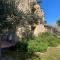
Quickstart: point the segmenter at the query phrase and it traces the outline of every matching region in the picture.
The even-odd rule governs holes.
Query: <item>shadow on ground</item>
[[[16,46],[13,46],[9,48],[6,48],[2,49],[2,53],[1,51],[2,55],[2,59],[9,60],[40,60],[39,56],[35,55],[31,52],[27,52],[27,45],[25,44],[20,43],[22,44],[18,46],[19,47],[21,48],[17,48],[17,47],[17,43]]]

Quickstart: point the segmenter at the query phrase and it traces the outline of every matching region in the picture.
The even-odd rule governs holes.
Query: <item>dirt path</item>
[[[56,47],[50,47],[46,50],[48,51],[44,53],[41,53],[40,58],[41,56],[41,60],[60,60],[60,45]]]

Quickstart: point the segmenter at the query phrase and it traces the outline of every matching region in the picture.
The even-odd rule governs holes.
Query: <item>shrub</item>
[[[57,36],[50,33],[42,33],[41,35],[40,33],[38,37],[34,37],[34,36],[27,39],[25,38],[22,39],[16,46],[19,50],[31,52],[43,52],[47,50],[48,46],[58,46],[56,45],[60,44],[60,37],[57,37]]]
[[[60,44],[60,38],[59,38],[55,35],[51,34],[53,33],[46,33],[48,32],[40,34],[39,34],[37,38],[36,36],[33,40],[29,40],[28,43],[28,51],[32,52],[30,51],[39,52],[43,52],[47,50],[48,46],[58,46],[56,45]]]
[[[56,36],[50,36],[48,40],[47,39],[49,46],[57,46],[59,43],[60,39]]]
[[[47,43],[45,43],[40,41],[34,40],[30,40],[28,43],[28,51],[31,52],[42,52],[46,51],[48,47]]]
[[[24,43],[20,42],[18,43],[17,43],[15,47],[17,47],[15,48],[19,50],[18,51],[22,52],[22,51],[26,52],[27,50],[27,43],[22,42]]]

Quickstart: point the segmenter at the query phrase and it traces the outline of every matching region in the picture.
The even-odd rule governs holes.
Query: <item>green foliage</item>
[[[28,16],[28,15],[24,14],[22,11],[18,11],[17,6],[16,6],[16,2],[17,2],[16,0],[2,0],[0,1],[0,28],[2,32],[2,29],[15,29],[18,25],[22,26],[21,25],[24,25],[27,20],[31,20]],[[29,15],[30,16],[30,15]],[[27,18],[28,17],[28,18]]]
[[[38,41],[34,40],[36,41],[32,40],[28,42],[28,51],[30,52],[34,51],[32,52],[43,52],[47,50],[48,46],[46,43]]]
[[[24,41],[17,43],[16,48],[18,49],[16,51],[13,51],[13,52],[8,52],[9,55],[11,55],[11,56],[14,55],[14,56],[17,55],[17,52],[16,51],[18,51],[19,59],[21,58],[21,56],[25,57],[25,58],[27,58],[27,60],[40,60],[39,57],[35,56],[32,55],[32,52],[34,53],[34,52],[44,52],[47,51],[47,49],[49,46],[57,46],[58,44],[60,44],[60,37],[58,37],[50,33],[48,33],[46,32],[46,33],[39,34],[39,36],[38,37],[32,37],[32,38],[30,37],[27,42],[27,39],[24,38],[22,39]],[[27,52],[29,53],[27,54]],[[25,55],[24,52],[25,52]],[[22,55],[21,55],[22,52]],[[13,52],[15,52],[13,53]],[[12,54],[12,55],[11,55]],[[8,56],[8,55],[7,55]],[[16,56],[17,57],[17,56]],[[30,57],[30,58],[29,58]],[[23,58],[22,59],[23,59]]]
[[[58,19],[56,23],[60,28],[60,19]]]
[[[45,32],[47,33],[43,33],[39,35],[40,37],[39,36],[40,40],[43,40],[41,41],[45,42],[49,45],[47,46],[57,46],[60,42],[60,38],[56,35],[52,34],[54,33],[49,33]]]
[[[53,33],[46,33],[48,32],[40,34],[39,35],[38,37],[31,36],[33,37],[30,36],[30,39],[29,37],[27,38],[22,38],[22,39],[19,43],[18,42],[16,46],[17,48],[18,49],[23,51],[34,52],[44,52],[48,50],[46,49],[50,46],[58,46],[56,45],[60,44],[60,37],[57,36],[52,34]]]
[[[23,42],[24,43],[20,42],[18,43],[17,43],[15,47],[17,48],[15,49],[21,52],[26,52],[27,50],[27,43]]]
[[[8,0],[5,1],[1,0],[0,6],[1,4],[0,9],[1,7],[0,13],[1,17],[0,18],[0,25],[1,29],[8,28],[8,29],[11,28],[17,27],[15,26],[19,24],[21,25],[19,26],[24,25],[22,26],[27,27],[27,25],[31,25],[31,27],[35,24],[33,23],[37,23],[39,17],[32,15],[33,14],[28,11],[29,13],[24,14],[23,12],[16,10],[15,1],[13,0],[12,1]],[[38,37],[33,37],[32,34],[29,33],[29,36],[25,36],[27,37],[23,39],[23,41],[17,44],[17,48],[21,48],[20,47],[24,50],[25,50],[25,48],[29,51],[33,51],[37,52],[38,51],[42,52],[47,50],[48,46],[55,46],[59,44],[60,42],[60,38],[57,37],[57,36],[50,33],[46,33],[48,32],[40,34],[39,35]],[[60,24],[60,20],[59,19],[57,23],[58,23],[59,26]],[[26,32],[28,30],[27,28]],[[30,32],[30,31],[29,30],[29,32]]]
[[[34,15],[29,11],[26,12],[28,13],[21,12],[23,11],[18,11],[17,7],[20,1],[20,0],[15,1],[17,0],[10,0],[12,1],[8,0],[1,0],[0,3],[1,7],[0,5],[0,28],[2,32],[2,29],[16,29],[16,28],[19,24],[19,26],[23,26],[26,27],[24,26],[29,25],[33,26],[35,22],[36,24],[37,22],[38,19],[32,16]],[[21,0],[21,1],[22,1],[23,0]]]
[[[15,5],[15,1],[13,0],[9,1],[11,0],[1,0],[0,3],[0,27],[2,32],[2,29],[6,29],[9,28],[7,29],[14,28],[15,28],[16,23],[18,19],[14,16],[17,16],[15,15],[16,13],[15,12],[17,11]]]
[[[51,36],[51,38],[50,36],[48,40],[49,46],[56,46],[60,43],[57,42],[59,41],[57,37]]]
[[[39,35],[39,36],[34,38],[33,40],[29,40],[28,43],[28,51],[38,52],[42,52],[46,51],[49,46],[58,46],[56,45],[60,44],[60,38],[59,38],[56,36],[50,33],[46,33],[48,32],[40,34]]]

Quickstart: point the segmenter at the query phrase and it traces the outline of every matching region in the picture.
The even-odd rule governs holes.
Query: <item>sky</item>
[[[44,10],[45,14],[45,18],[46,20],[49,25],[54,25],[56,22],[60,17],[60,0],[43,0],[43,3],[42,1],[41,6]],[[38,1],[40,0],[36,0]]]

